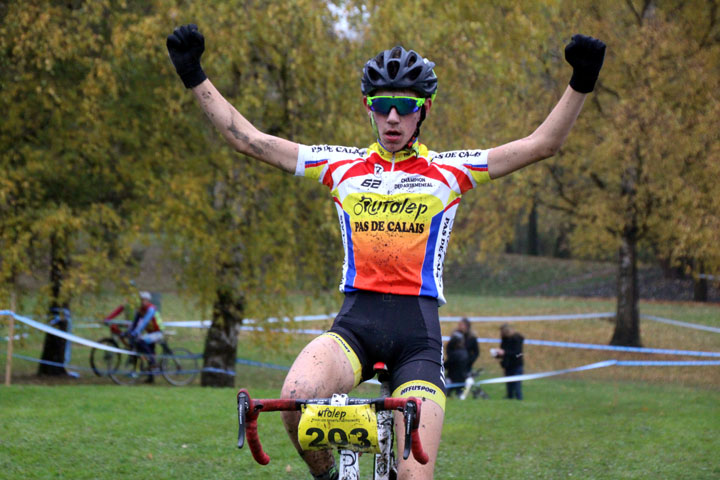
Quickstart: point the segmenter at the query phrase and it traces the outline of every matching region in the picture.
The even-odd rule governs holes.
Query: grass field
[[[720,393],[713,391],[670,385],[654,385],[617,382],[556,379],[526,384],[527,399],[522,402],[502,400],[500,386],[488,386],[489,400],[449,400],[436,475],[437,479],[549,479],[568,478],[601,479],[714,479],[720,475],[718,430],[720,426]],[[26,385],[3,389],[0,398],[0,479],[104,479],[108,478],[201,479],[306,479],[310,477],[288,441],[277,414],[264,414],[260,419],[260,434],[265,449],[272,459],[268,467],[255,464],[248,449],[236,450],[235,390],[227,389],[152,387],[66,386],[47,387]],[[255,397],[276,397],[277,389],[254,388]],[[365,478],[369,478],[370,460],[367,455],[360,460]]]
[[[524,382],[525,401],[503,401],[504,385],[485,385],[490,400],[449,400],[436,478],[471,478],[720,479],[720,366],[695,367],[612,367]],[[236,451],[235,390],[169,386],[162,378],[152,386],[118,387],[88,371],[88,347],[74,346],[72,362],[82,376],[78,379],[36,378],[37,364],[17,357],[13,362],[13,387],[0,387],[0,479],[69,478],[156,478],[160,479],[209,478],[309,478],[304,465],[293,451],[276,414],[261,416],[261,438],[273,461],[265,468],[254,463],[248,450]],[[467,286],[449,289],[448,304],[440,310],[441,316],[498,316],[614,312],[614,299],[566,297],[510,296],[507,292],[480,294]],[[254,397],[277,397],[285,370],[310,337],[301,333],[283,334],[242,332],[239,337],[238,357],[278,365],[277,369],[238,365],[235,385],[247,387]],[[526,345],[526,374],[581,366],[604,360],[695,360],[699,357],[610,352]],[[514,325],[528,339],[607,344],[613,332],[613,322],[603,319],[519,322]],[[720,334],[645,320],[640,323],[644,347],[720,352]],[[720,328],[720,305],[713,303],[644,301],[640,313]],[[107,330],[81,326],[82,320],[96,319],[116,305],[119,299],[110,295],[86,300],[74,312],[81,319],[73,332],[90,340],[106,336]],[[165,321],[203,318],[203,311],[169,293],[164,295],[163,309]],[[25,336],[15,344],[15,354],[39,358],[44,334],[20,327],[16,332]],[[171,344],[202,352],[205,332],[198,329],[172,328]],[[309,305],[298,295],[296,314],[335,312],[340,298],[333,294]],[[502,376],[500,368],[487,352],[491,344],[483,343],[477,365],[484,368],[481,379]],[[473,325],[477,337],[497,339],[500,321]],[[534,289],[527,278],[507,281],[515,289]],[[329,321],[296,324],[297,328],[327,328]],[[375,387],[360,386],[356,395],[375,396]],[[5,345],[0,343],[0,372],[5,370]],[[537,267],[536,282],[546,282],[549,275]],[[443,334],[449,334],[456,324],[443,323]],[[369,458],[363,458],[364,478],[368,478]],[[0,323],[0,337],[7,335],[5,325]]]

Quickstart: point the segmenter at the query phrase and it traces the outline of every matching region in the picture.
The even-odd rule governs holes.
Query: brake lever
[[[249,397],[246,392],[241,391],[237,396],[238,410],[238,448],[242,448],[245,442],[246,426],[246,419],[247,413],[250,407],[249,401]]]
[[[405,405],[403,412],[405,427],[405,439],[404,444],[403,459],[407,460],[410,454],[412,447],[412,434],[417,418],[417,406],[414,402],[408,401]]]

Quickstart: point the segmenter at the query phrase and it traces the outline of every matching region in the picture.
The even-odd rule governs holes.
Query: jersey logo
[[[381,165],[377,164],[375,164],[374,167],[374,174],[376,177],[380,177],[384,171],[383,167]]]
[[[375,189],[379,188],[383,180],[377,179],[366,178],[361,184],[362,187],[370,188]]]

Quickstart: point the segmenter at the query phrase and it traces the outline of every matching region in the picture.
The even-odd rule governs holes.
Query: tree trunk
[[[201,386],[224,387],[235,387],[234,375],[237,353],[237,329],[242,323],[244,308],[244,302],[241,295],[228,289],[219,288],[216,293],[216,297],[213,307],[212,323],[206,338],[204,354],[204,367],[201,377]]]
[[[698,274],[693,276],[693,297],[694,301],[701,302],[708,302],[708,281],[704,266],[701,262],[692,262],[695,264],[699,263]]]
[[[62,286],[67,266],[67,251],[65,238],[57,234],[53,234],[50,239],[50,252],[51,262],[50,267],[51,303],[49,307],[48,321],[53,327],[66,332],[70,330],[71,320],[70,316],[69,305],[67,301],[61,301]],[[48,333],[45,337],[41,359],[47,362],[52,362],[58,365],[39,363],[37,375],[57,376],[69,374],[63,365],[68,359],[65,352],[69,352],[66,339]]]
[[[619,254],[619,267],[617,293],[617,311],[615,331],[609,344],[623,346],[641,346],[640,338],[638,305],[639,297],[636,250],[636,240],[630,236],[623,236]]]
[[[638,169],[631,167],[624,172],[621,187],[621,196],[624,197],[626,207],[624,212],[625,222],[621,232],[621,242],[619,250],[619,265],[617,291],[617,305],[616,324],[610,345],[641,347],[639,323],[639,287],[637,265],[638,217],[636,201]]]
[[[528,245],[528,254],[534,256],[539,255],[539,248],[538,221],[537,206],[535,202],[533,202],[532,208],[529,214],[528,223],[528,233],[527,237]]]
[[[708,302],[708,283],[707,279],[703,278],[699,278],[694,281],[693,300],[697,302]]]

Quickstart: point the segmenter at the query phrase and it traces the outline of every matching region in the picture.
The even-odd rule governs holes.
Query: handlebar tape
[[[259,437],[257,427],[257,415],[252,418],[249,418],[246,424],[246,438],[253,457],[255,461],[262,465],[266,465],[270,462],[270,458],[263,450]]]

